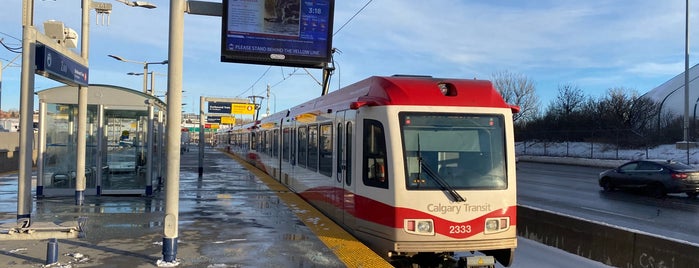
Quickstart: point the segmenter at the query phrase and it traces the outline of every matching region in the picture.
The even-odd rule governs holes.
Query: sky
[[[336,0],[335,7],[332,46],[340,51],[333,56],[336,69],[330,81],[332,91],[374,75],[387,76],[398,74],[430,75],[435,77],[491,79],[493,74],[504,71],[523,75],[534,82],[543,109],[557,96],[559,84],[576,84],[587,96],[602,97],[609,88],[624,87],[644,94],[684,71],[685,47],[685,1],[626,0],[622,1],[595,0],[583,1],[561,0],[515,1],[469,0]],[[265,95],[267,85],[271,85],[270,112],[281,111],[321,95],[321,70],[224,62],[220,61],[221,17],[185,14],[184,44],[183,103],[185,112],[197,111],[200,96],[222,98],[245,98],[252,95]],[[100,17],[90,11],[89,82],[93,84],[110,84],[142,91],[143,77],[126,74],[143,72],[143,64],[121,62],[107,56],[111,54],[137,62],[158,62],[167,59],[169,0],[149,0],[158,7],[151,9],[130,7],[114,0],[101,0],[113,4],[113,11],[109,17]],[[35,0],[34,24],[43,32],[43,22],[50,19],[59,20],[80,34],[81,0]],[[0,61],[3,65],[1,110],[20,110],[20,56],[0,46]],[[0,18],[0,37],[9,47],[21,47],[22,22],[22,0],[4,0]],[[692,47],[693,38],[699,37],[698,19],[699,5],[690,6],[690,66],[697,65],[699,49]],[[156,95],[163,95],[167,89],[167,65],[149,65],[149,71],[154,71]],[[35,92],[63,84],[35,75]],[[268,106],[265,99],[262,108],[263,115]]]

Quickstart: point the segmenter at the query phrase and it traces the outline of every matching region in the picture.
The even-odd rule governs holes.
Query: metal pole
[[[168,59],[170,63],[168,66],[168,88],[167,101],[168,105],[167,116],[167,169],[165,193],[165,210],[162,253],[164,262],[176,263],[178,230],[179,190],[180,147],[181,133],[180,129],[182,104],[183,49],[184,45],[183,37],[184,27],[185,0],[170,0],[169,37]]]
[[[685,93],[684,104],[684,140],[686,144],[687,155],[687,164],[690,164],[689,157],[689,148],[690,150],[689,141],[689,0],[686,0],[685,40],[685,60],[684,83],[684,89]]]
[[[158,182],[158,192],[162,189],[163,184],[162,177],[163,172],[162,169],[165,162],[163,157],[164,155],[164,142],[165,136],[163,130],[163,126],[164,126],[163,122],[164,118],[163,110],[161,107],[158,112],[158,165],[157,170],[158,178],[157,176]]]
[[[38,137],[37,160],[37,168],[36,197],[42,197],[43,195],[44,167],[44,154],[46,146],[46,126],[47,104],[43,101],[39,99],[39,128]]]
[[[155,96],[154,80],[154,76],[155,72],[153,71],[151,72],[150,73],[150,94],[151,96]]]
[[[103,178],[102,168],[103,170],[103,158],[105,155],[105,149],[104,151],[106,137],[105,136],[106,131],[104,129],[106,125],[105,118],[105,110],[104,105],[100,104],[98,107],[98,121],[97,142],[96,165],[96,174],[95,179],[96,195],[101,197],[101,183]]]
[[[143,80],[143,93],[148,93],[147,90],[147,85],[148,67],[148,63],[145,63],[144,61]]]
[[[33,26],[33,14],[34,4],[33,0],[23,0],[23,7],[22,61],[21,72],[20,111],[19,161],[18,180],[17,224],[21,227],[29,227],[31,223],[32,200],[31,195],[32,165],[32,156],[33,130],[32,130],[34,87],[34,71],[35,49],[36,31]]]
[[[2,68],[3,70],[2,66],[2,62],[0,60],[0,111],[2,111],[1,105],[2,106],[1,102],[2,98]]]
[[[205,127],[204,123],[205,121],[204,106],[205,100],[204,96],[200,96],[200,118],[199,123],[200,121],[199,128],[199,142],[198,173],[199,177],[203,177],[203,164],[205,144]]]
[[[88,86],[79,86],[78,89],[78,123],[76,137],[77,148],[76,151],[76,172],[75,199],[76,205],[84,205],[84,194],[86,187],[85,167],[86,167],[86,146],[87,122]],[[91,0],[82,0],[82,4],[81,51],[81,57],[88,63],[89,35],[89,13]]]
[[[146,182],[146,196],[152,196],[153,192],[153,188],[152,184],[153,178],[152,174],[153,168],[152,169],[153,161],[153,153],[154,145],[153,147],[154,139],[154,107],[153,100],[149,98],[148,103],[148,115],[147,126],[147,140],[146,144],[147,148],[146,153],[146,172],[145,176]]]

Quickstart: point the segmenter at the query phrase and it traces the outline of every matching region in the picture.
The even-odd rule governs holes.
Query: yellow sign
[[[231,109],[231,114],[251,114],[251,115],[255,113],[255,104],[239,104],[233,103]]]
[[[306,114],[302,114],[298,115],[295,117],[296,121],[303,123],[308,123],[315,122],[317,117],[317,115],[312,113],[304,113]]]
[[[234,125],[236,120],[234,117],[226,116],[222,116],[221,119],[220,124]]]

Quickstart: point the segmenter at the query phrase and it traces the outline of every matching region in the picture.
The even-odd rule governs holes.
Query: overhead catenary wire
[[[5,40],[1,38],[0,39],[0,45],[1,45],[6,49],[11,52],[19,54],[21,53],[21,46],[19,47],[11,47],[3,41]]]
[[[344,23],[340,27],[340,28],[333,33],[333,36],[337,35],[346,26],[356,17],[364,10],[365,10],[367,6],[373,2],[373,0],[368,0],[363,6]],[[282,79],[270,86],[272,88],[288,80],[299,68],[294,69],[293,73],[286,77],[283,72],[283,66],[282,68]],[[250,87],[243,92],[238,95],[239,96],[243,95],[249,91],[252,90],[255,85],[266,75],[269,70],[269,67]],[[314,81],[320,85],[322,85],[305,67],[304,69],[306,72]]]

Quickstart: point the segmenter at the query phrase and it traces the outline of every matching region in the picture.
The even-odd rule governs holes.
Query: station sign
[[[219,116],[207,116],[206,120],[208,124],[209,123],[221,123],[221,117]]]
[[[88,86],[88,67],[77,62],[49,47],[41,43],[37,43],[36,48],[35,64],[36,66],[35,72],[41,75],[60,82],[73,86]]]
[[[234,104],[236,103],[232,104],[232,109],[231,114],[254,114],[255,112],[255,104]]]
[[[215,113],[230,114],[231,112],[231,103],[229,102],[208,102],[208,113]]]
[[[247,103],[241,103],[219,102],[208,102],[208,113],[223,114],[255,114],[255,104]]]
[[[222,116],[221,119],[220,123],[222,124],[231,125],[235,125],[236,120],[235,117],[226,116]]]

